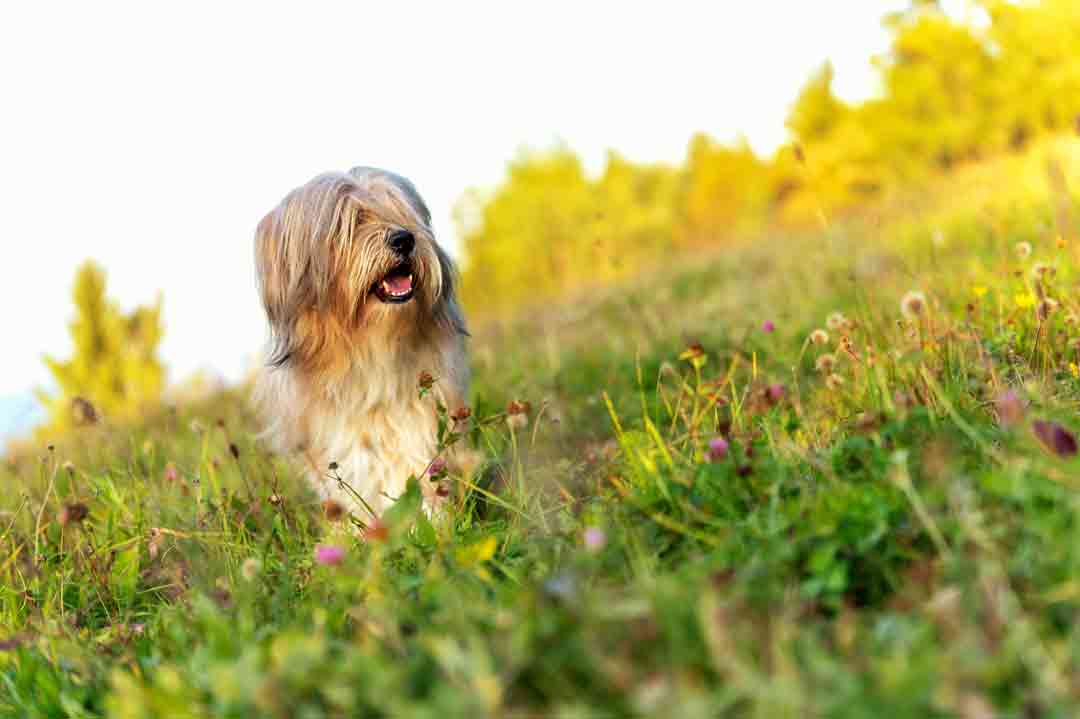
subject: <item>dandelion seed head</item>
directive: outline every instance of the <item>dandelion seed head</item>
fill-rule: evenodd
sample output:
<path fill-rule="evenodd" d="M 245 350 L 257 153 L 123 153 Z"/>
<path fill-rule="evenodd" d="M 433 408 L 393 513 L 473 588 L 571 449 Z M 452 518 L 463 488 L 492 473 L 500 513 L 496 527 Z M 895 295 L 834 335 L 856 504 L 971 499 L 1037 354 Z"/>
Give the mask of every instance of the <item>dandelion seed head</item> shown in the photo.
<path fill-rule="evenodd" d="M 837 362 L 835 355 L 827 353 L 818 357 L 815 363 L 815 370 L 824 374 L 830 374 L 836 366 Z"/>
<path fill-rule="evenodd" d="M 1037 316 L 1040 321 L 1046 321 L 1054 311 L 1056 311 L 1059 305 L 1056 300 L 1047 297 L 1040 301 L 1036 309 Z"/>
<path fill-rule="evenodd" d="M 254 581 L 259 575 L 262 569 L 262 563 L 258 558 L 250 557 L 245 559 L 241 566 L 241 576 L 248 582 Z"/>
<path fill-rule="evenodd" d="M 1037 281 L 1047 280 L 1056 275 L 1056 268 L 1052 265 L 1044 263 L 1036 263 L 1032 266 L 1031 273 L 1032 278 Z"/>
<path fill-rule="evenodd" d="M 916 319 L 926 311 L 927 305 L 927 300 L 925 294 L 920 291 L 915 290 L 907 292 L 902 298 L 900 305 L 901 312 L 905 318 L 912 320 Z"/>

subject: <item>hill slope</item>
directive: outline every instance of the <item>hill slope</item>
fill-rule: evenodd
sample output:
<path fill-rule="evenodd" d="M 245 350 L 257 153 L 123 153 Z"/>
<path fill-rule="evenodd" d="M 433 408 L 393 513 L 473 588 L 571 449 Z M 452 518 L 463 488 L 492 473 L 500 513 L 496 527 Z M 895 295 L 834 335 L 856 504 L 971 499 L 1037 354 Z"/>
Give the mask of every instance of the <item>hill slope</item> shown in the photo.
<path fill-rule="evenodd" d="M 289 463 L 259 450 L 241 390 L 149 419 L 142 427 L 92 427 L 40 457 L 23 457 L 8 468 L 2 540 L 0 711 L 9 716 L 610 716 L 905 716 L 1074 715 L 1080 703 L 1075 671 L 1080 658 L 1080 557 L 1076 410 L 1080 386 L 1076 243 L 1061 219 L 1076 203 L 1043 187 L 1041 192 L 939 207 L 885 223 L 834 225 L 811 237 L 775 237 L 713 256 L 688 256 L 618 289 L 602 289 L 477 333 L 472 349 L 477 379 L 468 442 L 482 465 L 469 477 L 446 477 L 454 510 L 429 520 L 407 499 L 358 536 L 317 504 Z"/>

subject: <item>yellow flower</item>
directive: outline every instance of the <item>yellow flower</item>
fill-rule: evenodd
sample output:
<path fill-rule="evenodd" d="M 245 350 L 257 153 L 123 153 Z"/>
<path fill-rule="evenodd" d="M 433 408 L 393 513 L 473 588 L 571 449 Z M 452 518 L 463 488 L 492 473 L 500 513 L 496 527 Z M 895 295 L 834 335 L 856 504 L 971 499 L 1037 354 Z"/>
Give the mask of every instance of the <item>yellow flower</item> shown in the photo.
<path fill-rule="evenodd" d="M 1076 362 L 1069 362 L 1069 368 L 1070 372 L 1074 378 L 1080 378 L 1080 366 L 1078 366 Z"/>
<path fill-rule="evenodd" d="M 1027 309 L 1033 307 L 1036 301 L 1035 295 L 1028 291 L 1016 293 L 1015 297 L 1015 301 L 1018 307 L 1022 309 Z"/>
<path fill-rule="evenodd" d="M 976 285 L 972 287 L 973 294 L 980 298 L 986 294 L 988 290 L 987 286 L 980 285 Z"/>

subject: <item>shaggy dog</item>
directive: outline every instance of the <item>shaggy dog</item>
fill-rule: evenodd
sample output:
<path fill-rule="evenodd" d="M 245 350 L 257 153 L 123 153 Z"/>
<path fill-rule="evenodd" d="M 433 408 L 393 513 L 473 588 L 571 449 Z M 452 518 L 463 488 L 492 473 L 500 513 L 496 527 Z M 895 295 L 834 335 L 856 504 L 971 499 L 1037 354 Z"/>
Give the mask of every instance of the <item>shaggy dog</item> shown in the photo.
<path fill-rule="evenodd" d="M 446 252 L 435 242 L 429 210 L 410 181 L 393 173 L 370 167 L 355 167 L 347 173 L 325 173 L 291 192 L 257 225 L 255 251 L 259 290 L 271 331 L 266 364 L 257 381 L 256 396 L 274 447 L 281 452 L 301 451 L 309 463 L 311 480 L 320 495 L 355 511 L 380 513 L 403 493 L 409 476 L 420 477 L 439 452 L 437 401 L 451 412 L 465 403 L 468 381 L 464 341 L 468 331 L 455 296 L 456 271 Z M 422 398 L 418 384 L 422 372 L 437 378 L 432 391 Z M 431 482 L 421 482 L 429 510 L 438 499 Z"/>

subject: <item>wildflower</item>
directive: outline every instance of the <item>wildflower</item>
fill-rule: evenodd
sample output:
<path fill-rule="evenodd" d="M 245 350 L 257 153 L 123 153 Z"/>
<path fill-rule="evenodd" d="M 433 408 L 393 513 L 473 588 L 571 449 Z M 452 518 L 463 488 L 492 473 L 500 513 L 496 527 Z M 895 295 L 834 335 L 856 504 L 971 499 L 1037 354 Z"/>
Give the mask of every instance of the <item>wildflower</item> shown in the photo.
<path fill-rule="evenodd" d="M 1058 307 L 1058 301 L 1048 297 L 1041 300 L 1038 304 L 1036 310 L 1037 317 L 1041 321 L 1046 321 L 1049 317 Z"/>
<path fill-rule="evenodd" d="M 345 555 L 345 550 L 341 547 L 334 545 L 325 545 L 321 544 L 316 546 L 315 551 L 315 561 L 319 564 L 326 566 L 331 566 L 340 564 L 343 560 Z"/>
<path fill-rule="evenodd" d="M 862 413 L 856 418 L 855 425 L 856 429 L 865 433 L 876 431 L 880 426 L 882 417 L 879 413 L 868 411 Z"/>
<path fill-rule="evenodd" d="M 467 405 L 462 405 L 453 411 L 450 416 L 455 423 L 466 423 L 471 416 L 471 410 Z"/>
<path fill-rule="evenodd" d="M 1075 378 L 1080 378 L 1080 366 L 1075 362 L 1069 362 L 1069 368 L 1070 374 Z"/>
<path fill-rule="evenodd" d="M 253 557 L 249 557 L 241 564 L 241 575 L 245 580 L 250 582 L 256 579 L 261 572 L 262 564 L 260 560 Z"/>
<path fill-rule="evenodd" d="M 711 462 L 719 462 L 726 458 L 729 452 L 730 445 L 727 440 L 722 437 L 715 437 L 708 442 L 707 458 Z"/>
<path fill-rule="evenodd" d="M 587 527 L 583 533 L 583 543 L 586 549 L 593 553 L 603 548 L 606 543 L 606 535 L 604 531 L 597 527 Z"/>
<path fill-rule="evenodd" d="M 329 521 L 335 522 L 339 520 L 345 515 L 346 511 L 343 505 L 332 499 L 327 499 L 322 503 L 322 507 L 324 515 Z"/>
<path fill-rule="evenodd" d="M 833 312 L 826 318 L 826 325 L 829 330 L 837 332 L 845 328 L 847 324 L 847 320 L 843 314 L 839 312 Z"/>
<path fill-rule="evenodd" d="M 418 383 L 421 390 L 424 391 L 430 390 L 434 384 L 435 380 L 431 373 L 422 370 L 418 377 Z"/>
<path fill-rule="evenodd" d="M 147 551 L 151 559 L 156 559 L 160 552 L 161 546 L 165 536 L 161 529 L 153 526 L 149 531 L 149 540 L 147 544 Z"/>
<path fill-rule="evenodd" d="M 859 355 L 852 342 L 847 336 L 841 338 L 840 345 L 840 349 L 853 360 L 857 362 L 859 361 Z"/>
<path fill-rule="evenodd" d="M 845 383 L 844 378 L 834 373 L 829 375 L 826 379 L 826 385 L 828 389 L 835 391 L 841 388 Z"/>
<path fill-rule="evenodd" d="M 85 520 L 88 515 L 88 507 L 82 503 L 71 503 L 63 506 L 57 516 L 57 522 L 62 526 L 66 526 L 69 524 L 78 524 Z"/>
<path fill-rule="evenodd" d="M 832 372 L 837 362 L 835 355 L 828 353 L 819 356 L 815 363 L 815 369 L 823 374 L 828 374 Z"/>
<path fill-rule="evenodd" d="M 1064 237 L 1059 234 L 1056 238 L 1056 245 L 1058 249 L 1063 249 L 1068 245 Z"/>
<path fill-rule="evenodd" d="M 1020 242 L 1015 245 L 1015 250 L 1019 258 L 1022 260 L 1026 259 L 1031 256 L 1033 249 L 1031 243 L 1024 241 L 1025 242 Z"/>
<path fill-rule="evenodd" d="M 1033 429 L 1036 436 L 1045 447 L 1054 454 L 1060 457 L 1071 457 L 1077 454 L 1078 449 L 1077 442 L 1074 436 L 1059 423 L 1037 420 L 1033 424 Z"/>
<path fill-rule="evenodd" d="M 427 475 L 433 480 L 437 480 L 443 477 L 447 472 L 447 463 L 445 459 L 441 457 L 436 457 L 431 463 L 428 468 Z"/>
<path fill-rule="evenodd" d="M 328 472 L 335 472 L 338 470 L 339 466 L 338 462 L 332 460 L 328 465 Z"/>
<path fill-rule="evenodd" d="M 809 336 L 810 344 L 823 345 L 828 343 L 829 337 L 825 330 L 819 329 L 815 329 Z"/>
<path fill-rule="evenodd" d="M 72 416 L 76 426 L 84 426 L 96 424 L 100 420 L 100 416 L 94 405 L 89 401 L 81 397 L 76 397 L 72 399 L 71 408 Z"/>
<path fill-rule="evenodd" d="M 380 519 L 376 518 L 363 532 L 365 540 L 370 541 L 385 542 L 389 537 L 389 528 Z"/>
<path fill-rule="evenodd" d="M 698 342 L 693 342 L 679 355 L 679 359 L 689 362 L 694 368 L 699 368 L 705 365 L 707 361 L 706 353 L 702 345 Z"/>
<path fill-rule="evenodd" d="M 1029 309 L 1035 305 L 1036 301 L 1035 295 L 1028 291 L 1025 291 L 1016 293 L 1014 298 L 1017 305 L 1020 309 Z"/>
<path fill-rule="evenodd" d="M 474 475 L 483 463 L 485 458 L 483 454 L 475 449 L 462 447 L 458 451 L 456 458 L 457 469 L 463 477 L 468 478 Z"/>
<path fill-rule="evenodd" d="M 775 404 L 781 401 L 786 394 L 786 388 L 783 384 L 775 383 L 768 386 L 765 391 L 765 397 L 769 404 Z"/>
<path fill-rule="evenodd" d="M 981 285 L 976 285 L 972 287 L 972 291 L 976 296 L 980 298 L 986 294 L 988 290 L 987 286 Z"/>
<path fill-rule="evenodd" d="M 1009 426 L 1019 423 L 1023 418 L 1025 411 L 1025 407 L 1023 402 L 1015 391 L 1010 389 L 1000 394 L 995 400 L 995 407 L 999 422 L 1002 426 Z"/>
<path fill-rule="evenodd" d="M 1032 277 L 1035 281 L 1039 281 L 1052 278 L 1056 273 L 1056 269 L 1054 266 L 1044 263 L 1037 263 L 1032 266 L 1031 273 Z"/>
<path fill-rule="evenodd" d="M 545 581 L 542 586 L 545 592 L 557 599 L 565 601 L 569 601 L 575 599 L 577 592 L 577 583 L 576 578 L 572 575 L 563 573 L 555 576 Z"/>
<path fill-rule="evenodd" d="M 922 315 L 927 306 L 927 301 L 925 295 L 920 291 L 910 291 L 903 296 L 900 305 L 901 311 L 904 317 L 910 320 L 913 320 Z"/>
<path fill-rule="evenodd" d="M 531 409 L 530 403 L 514 400 L 507 405 L 507 415 L 506 420 L 508 425 L 513 429 L 520 429 L 528 426 L 528 414 Z"/>
<path fill-rule="evenodd" d="M 770 320 L 765 320 L 762 325 L 762 331 L 767 334 L 775 332 L 775 326 L 774 322 Z"/>

